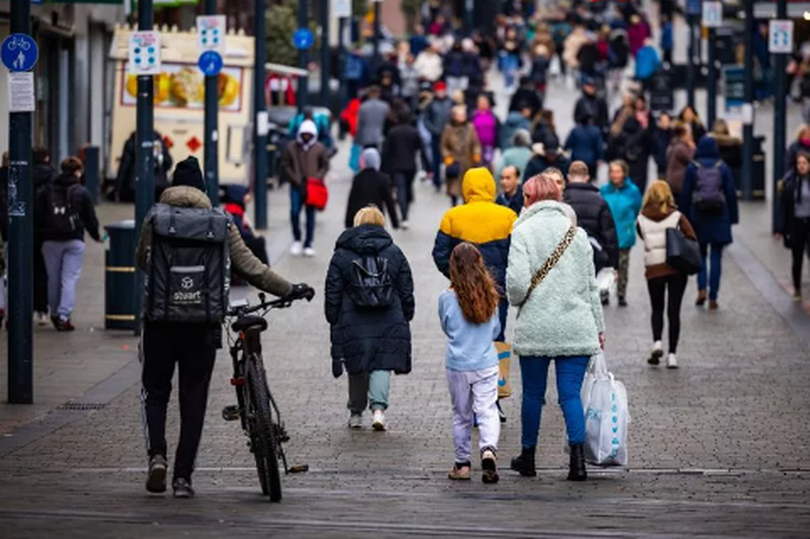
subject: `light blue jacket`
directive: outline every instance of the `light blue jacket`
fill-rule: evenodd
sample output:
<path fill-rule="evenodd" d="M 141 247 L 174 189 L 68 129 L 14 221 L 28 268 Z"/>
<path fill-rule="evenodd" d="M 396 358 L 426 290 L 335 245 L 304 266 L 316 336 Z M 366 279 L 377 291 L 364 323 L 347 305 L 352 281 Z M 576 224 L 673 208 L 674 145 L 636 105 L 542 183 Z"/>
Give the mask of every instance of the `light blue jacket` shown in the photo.
<path fill-rule="evenodd" d="M 543 282 L 529 294 L 532 279 L 556 248 L 572 224 L 561 202 L 541 201 L 524 210 L 513 231 L 506 278 L 506 292 L 511 305 L 520 306 L 513 342 L 514 352 L 521 356 L 536 356 L 554 358 L 576 356 L 592 356 L 600 350 L 599 335 L 605 328 L 599 291 L 594 278 L 595 272 L 592 247 L 584 230 L 579 227 L 573 241 Z"/>
<path fill-rule="evenodd" d="M 484 324 L 474 324 L 465 319 L 454 290 L 445 290 L 439 297 L 439 317 L 443 331 L 448 337 L 446 352 L 446 367 L 451 370 L 469 372 L 498 366 L 498 355 L 494 344 L 494 340 L 500 332 L 500 325 L 497 309 L 490 321 Z"/>
<path fill-rule="evenodd" d="M 614 219 L 619 249 L 630 249 L 635 245 L 636 239 L 635 224 L 642 205 L 642 196 L 638 188 L 630 178 L 626 178 L 621 188 L 617 189 L 611 182 L 600 187 L 602 196 L 609 206 Z"/>

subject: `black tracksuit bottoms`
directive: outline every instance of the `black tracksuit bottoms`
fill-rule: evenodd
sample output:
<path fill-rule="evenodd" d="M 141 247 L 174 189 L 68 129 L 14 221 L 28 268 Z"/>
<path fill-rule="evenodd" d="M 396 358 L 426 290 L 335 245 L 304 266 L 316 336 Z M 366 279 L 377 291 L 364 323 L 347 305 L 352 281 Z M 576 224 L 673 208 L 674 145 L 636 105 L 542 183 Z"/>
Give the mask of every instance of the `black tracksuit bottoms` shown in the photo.
<path fill-rule="evenodd" d="M 174 478 L 184 478 L 190 480 L 202 433 L 207 403 L 209 387 L 219 341 L 218 330 L 210 325 L 144 322 L 142 346 L 143 356 L 141 401 L 148 456 L 167 455 L 167 444 L 165 435 L 167 410 L 171 392 L 175 364 L 179 365 L 179 402 L 181 423 L 180 438 L 176 452 L 174 467 Z"/>

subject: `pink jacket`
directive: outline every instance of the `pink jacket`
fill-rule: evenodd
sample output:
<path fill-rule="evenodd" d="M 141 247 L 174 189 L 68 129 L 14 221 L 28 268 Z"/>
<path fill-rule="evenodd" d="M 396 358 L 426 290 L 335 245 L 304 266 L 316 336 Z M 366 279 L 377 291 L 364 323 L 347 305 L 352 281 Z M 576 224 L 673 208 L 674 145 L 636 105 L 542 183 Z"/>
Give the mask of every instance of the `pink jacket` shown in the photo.
<path fill-rule="evenodd" d="M 497 143 L 498 126 L 496 117 L 492 111 L 482 111 L 478 110 L 473 113 L 471 122 L 475 128 L 480 142 L 483 147 L 495 147 Z"/>

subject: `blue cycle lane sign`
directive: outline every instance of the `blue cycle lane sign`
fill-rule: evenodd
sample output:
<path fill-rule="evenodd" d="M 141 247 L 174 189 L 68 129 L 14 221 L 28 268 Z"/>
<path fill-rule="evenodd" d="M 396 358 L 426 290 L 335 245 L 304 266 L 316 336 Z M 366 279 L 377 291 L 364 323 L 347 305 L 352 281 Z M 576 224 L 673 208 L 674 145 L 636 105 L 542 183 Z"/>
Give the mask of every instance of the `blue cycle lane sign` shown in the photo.
<path fill-rule="evenodd" d="M 198 65 L 201 71 L 207 76 L 217 76 L 221 71 L 223 67 L 223 58 L 219 53 L 213 50 L 209 50 L 202 53 L 199 58 Z"/>
<path fill-rule="evenodd" d="M 39 53 L 37 44 L 34 39 L 27 35 L 18 33 L 10 35 L 4 40 L 0 49 L 0 56 L 4 65 L 11 71 L 18 72 L 29 71 L 34 68 L 37 62 Z"/>
<path fill-rule="evenodd" d="M 307 28 L 300 28 L 294 32 L 293 37 L 293 43 L 294 47 L 298 50 L 308 50 L 313 46 L 314 42 L 314 36 L 312 32 Z"/>

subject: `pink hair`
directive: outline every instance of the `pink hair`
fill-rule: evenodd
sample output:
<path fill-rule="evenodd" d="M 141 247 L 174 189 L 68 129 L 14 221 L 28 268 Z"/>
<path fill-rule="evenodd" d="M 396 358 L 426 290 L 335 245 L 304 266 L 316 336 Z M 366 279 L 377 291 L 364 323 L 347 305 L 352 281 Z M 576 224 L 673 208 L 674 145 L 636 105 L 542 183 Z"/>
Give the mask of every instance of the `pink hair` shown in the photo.
<path fill-rule="evenodd" d="M 538 202 L 548 200 L 561 201 L 562 194 L 554 179 L 549 175 L 541 174 L 531 178 L 524 184 L 523 189 L 525 200 L 525 207 L 529 207 Z"/>

